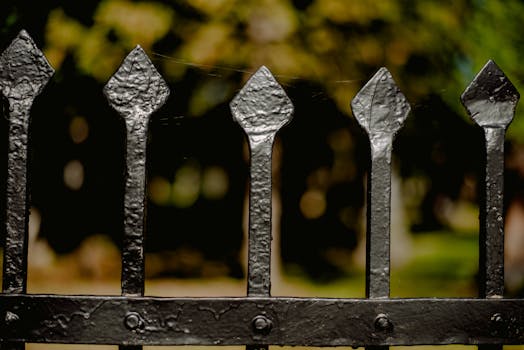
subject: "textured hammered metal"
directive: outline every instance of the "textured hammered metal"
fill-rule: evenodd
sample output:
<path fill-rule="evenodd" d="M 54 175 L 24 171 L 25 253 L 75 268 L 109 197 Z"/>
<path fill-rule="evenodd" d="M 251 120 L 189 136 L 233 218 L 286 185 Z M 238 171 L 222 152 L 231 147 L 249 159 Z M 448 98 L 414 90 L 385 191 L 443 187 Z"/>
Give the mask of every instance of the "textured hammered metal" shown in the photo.
<path fill-rule="evenodd" d="M 356 119 L 369 136 L 371 151 L 371 167 L 368 177 L 367 227 L 366 294 L 369 298 L 389 298 L 390 266 L 390 223 L 391 201 L 391 157 L 393 137 L 403 124 L 410 111 L 410 107 L 404 95 L 400 91 L 387 68 L 381 68 L 360 91 L 351 102 L 352 111 Z"/>
<path fill-rule="evenodd" d="M 514 86 L 494 61 L 489 60 L 460 97 L 462 102 L 472 119 L 481 127 L 498 127 L 507 128 L 514 116 L 516 108 L 520 95 Z"/>
<path fill-rule="evenodd" d="M 40 93 L 55 72 L 42 53 L 37 47 L 27 32 L 22 30 L 0 57 L 0 85 L 1 91 L 9 106 L 9 134 L 7 194 L 6 234 L 3 265 L 3 291 L 9 293 L 24 293 L 26 288 L 27 248 L 27 240 L 29 196 L 27 178 L 27 157 L 28 153 L 30 109 L 36 96 Z"/>
<path fill-rule="evenodd" d="M 30 110 L 36 97 L 42 90 L 55 72 L 43 54 L 37 47 L 27 32 L 22 30 L 0 57 L 0 89 L 9 106 L 8 113 L 9 124 L 8 149 L 8 170 L 6 190 L 6 226 L 4 246 L 3 273 L 3 293 L 26 293 L 27 266 L 27 243 L 30 193 L 28 179 L 28 167 Z M 0 345 L 3 350 L 19 350 L 24 349 L 24 343 L 4 343 Z"/>
<path fill-rule="evenodd" d="M 346 299 L 324 298 L 259 298 L 255 297 L 233 298 L 176 298 L 89 296 L 5 295 L 0 300 L 0 313 L 4 315 L 6 310 L 16 310 L 19 320 L 10 324 L 0 323 L 0 332 L 3 341 L 23 341 L 41 343 L 108 344 L 143 345 L 247 345 L 251 347 L 282 346 L 368 346 L 444 344 L 524 344 L 524 301 L 520 299 Z M 259 332 L 252 323 L 260 314 L 273 325 L 268 332 Z M 386 316 L 385 328 L 376 319 Z"/>
<path fill-rule="evenodd" d="M 249 80 L 233 100 L 230 105 L 233 116 L 247 134 L 251 153 L 250 168 L 249 232 L 248 271 L 248 296 L 270 296 L 270 291 L 271 219 L 272 198 L 271 193 L 272 186 L 271 182 L 272 146 L 277 131 L 291 120 L 293 109 L 293 105 L 282 88 L 276 81 L 270 72 L 266 67 L 261 67 Z"/>
<path fill-rule="evenodd" d="M 124 205 L 124 234 L 122 252 L 122 294 L 129 296 L 140 296 L 144 294 L 145 278 L 144 244 L 145 222 L 146 153 L 149 117 L 165 103 L 169 95 L 169 88 L 148 57 L 141 47 L 137 46 L 125 59 L 120 67 L 104 88 L 104 92 L 111 106 L 124 118 L 126 126 L 126 175 Z M 140 350 L 141 346 L 121 346 L 119 350 Z"/>
<path fill-rule="evenodd" d="M 513 117 L 519 94 L 501 70 L 490 60 L 461 97 L 472 118 L 485 130 L 487 155 L 485 202 L 481 210 L 480 268 L 482 280 L 481 299 L 389 299 L 389 268 L 391 172 L 391 152 L 393 139 L 409 113 L 410 106 L 384 67 L 364 87 L 351 103 L 356 119 L 369 135 L 371 150 L 371 168 L 368 178 L 367 299 L 288 298 L 271 296 L 270 264 L 271 230 L 271 176 L 272 148 L 276 133 L 291 120 L 294 106 L 266 67 L 262 67 L 252 76 L 230 105 L 233 116 L 246 133 L 251 153 L 250 168 L 248 296 L 241 298 L 166 298 L 144 297 L 144 256 L 143 247 L 145 210 L 146 148 L 149 117 L 168 99 L 169 88 L 142 49 L 138 47 L 129 54 L 104 90 L 110 104 L 124 118 L 126 130 L 126 168 L 124 210 L 124 236 L 122 262 L 122 296 L 26 295 L 28 199 L 27 170 L 29 112 L 34 100 L 54 72 L 26 32 L 22 31 L 0 57 L 0 89 L 8 104 L 9 132 L 6 229 L 4 256 L 3 292 L 0 296 L 0 348 L 22 350 L 25 343 L 115 344 L 126 350 L 140 349 L 142 345 L 247 345 L 249 349 L 267 349 L 269 345 L 288 346 L 348 346 L 385 347 L 391 345 L 467 344 L 498 349 L 504 344 L 524 344 L 524 299 L 503 299 L 503 202 L 504 132 Z"/>
<path fill-rule="evenodd" d="M 148 125 L 150 115 L 164 104 L 169 95 L 169 88 L 141 47 L 137 46 L 125 59 L 120 67 L 104 88 L 104 92 L 110 104 L 124 119 L 126 127 L 126 174 L 124 208 L 124 237 L 122 257 L 122 294 L 127 295 L 143 295 L 144 287 L 144 254 L 143 249 L 145 214 L 146 150 Z"/>
<path fill-rule="evenodd" d="M 467 88 L 461 97 L 462 102 L 471 118 L 484 129 L 486 153 L 485 178 L 485 189 L 480 214 L 480 239 L 479 270 L 481 278 L 480 297 L 499 298 L 504 295 L 504 222 L 503 217 L 504 141 L 506 129 L 514 117 L 516 106 L 520 97 L 519 93 L 502 71 L 493 61 L 489 60 Z"/>

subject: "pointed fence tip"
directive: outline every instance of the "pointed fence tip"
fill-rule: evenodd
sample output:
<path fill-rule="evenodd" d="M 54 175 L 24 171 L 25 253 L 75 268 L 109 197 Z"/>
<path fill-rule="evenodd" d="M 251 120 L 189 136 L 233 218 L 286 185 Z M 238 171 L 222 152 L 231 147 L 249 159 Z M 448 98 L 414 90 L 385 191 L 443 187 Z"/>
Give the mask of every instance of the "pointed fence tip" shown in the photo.
<path fill-rule="evenodd" d="M 124 59 L 122 65 L 127 61 L 130 60 L 145 60 L 150 61 L 149 57 L 145 51 L 140 45 L 136 45 L 127 55 Z"/>
<path fill-rule="evenodd" d="M 27 30 L 23 29 L 21 29 L 14 39 L 12 41 L 9 46 L 10 47 L 16 46 L 17 44 L 22 42 L 26 43 L 26 47 L 27 51 L 35 50 L 36 51 L 40 52 L 34 40 L 28 32 Z"/>
<path fill-rule="evenodd" d="M 503 74 L 504 74 L 502 70 L 496 63 L 493 59 L 488 59 L 481 70 L 480 70 L 478 74 L 479 74 L 484 71 L 485 72 L 489 75 L 493 74 L 489 72 L 499 72 Z"/>
<path fill-rule="evenodd" d="M 245 84 L 244 87 L 248 86 L 252 81 L 259 80 L 268 80 L 273 81 L 280 86 L 277 81 L 275 77 L 267 66 L 263 65 L 262 65 L 253 73 L 251 75 L 248 80 Z"/>
<path fill-rule="evenodd" d="M 389 70 L 385 67 L 380 67 L 375 74 L 376 75 L 380 75 L 378 76 L 385 74 L 389 74 L 391 77 L 391 74 Z"/>
<path fill-rule="evenodd" d="M 273 76 L 272 72 L 270 70 L 267 66 L 263 65 L 259 67 L 255 73 L 256 74 L 261 73 L 261 74 Z"/>
<path fill-rule="evenodd" d="M 293 112 L 293 104 L 281 86 L 266 66 L 261 66 L 248 80 L 244 86 L 230 103 L 230 109 L 236 122 L 248 133 L 270 133 L 275 132 L 291 120 Z"/>
<path fill-rule="evenodd" d="M 144 49 L 143 49 L 141 45 L 137 44 L 130 52 L 129 54 L 142 54 L 147 56 L 147 54 Z"/>
<path fill-rule="evenodd" d="M 391 74 L 387 68 L 381 67 L 357 94 L 351 102 L 351 109 L 356 119 L 361 126 L 369 135 L 379 133 L 395 134 L 401 128 L 411 109 L 404 94 L 400 91 Z"/>
<path fill-rule="evenodd" d="M 130 116 L 134 116 L 137 108 L 149 115 L 161 107 L 167 100 L 170 93 L 168 85 L 153 64 L 143 49 L 138 44 L 125 58 L 121 65 L 112 77 L 108 81 L 103 90 L 106 97 L 112 107 L 125 117 Z"/>
<path fill-rule="evenodd" d="M 505 74 L 491 58 L 477 74 L 465 90 L 461 96 L 461 101 L 470 116 L 479 126 L 506 127 L 510 124 L 513 118 L 520 95 L 518 91 Z"/>
<path fill-rule="evenodd" d="M 0 56 L 0 88 L 4 95 L 21 94 L 19 97 L 28 98 L 33 98 L 41 92 L 44 87 L 53 75 L 55 71 L 45 56 L 35 43 L 26 30 L 22 29 Z M 29 89 L 27 85 L 31 86 Z"/>
<path fill-rule="evenodd" d="M 31 36 L 29 34 L 25 29 L 21 29 L 17 36 L 18 37 L 30 38 L 32 40 Z"/>

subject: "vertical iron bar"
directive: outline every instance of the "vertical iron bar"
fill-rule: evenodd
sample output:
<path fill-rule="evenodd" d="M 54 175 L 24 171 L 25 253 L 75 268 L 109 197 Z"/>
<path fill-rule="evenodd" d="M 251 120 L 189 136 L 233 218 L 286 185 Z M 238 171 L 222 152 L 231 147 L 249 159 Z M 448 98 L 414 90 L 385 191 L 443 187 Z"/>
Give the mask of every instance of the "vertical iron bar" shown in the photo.
<path fill-rule="evenodd" d="M 480 296 L 484 298 L 499 297 L 503 297 L 504 291 L 504 231 L 503 208 L 504 152 L 504 147 L 505 129 L 500 127 L 484 127 L 486 146 L 485 197 L 483 207 L 480 211 L 481 214 L 479 268 L 481 272 Z"/>
<path fill-rule="evenodd" d="M 104 89 L 107 98 L 112 107 L 124 118 L 126 129 L 126 176 L 124 200 L 124 230 L 122 258 L 122 296 L 143 296 L 145 283 L 144 241 L 145 229 L 145 205 L 147 132 L 150 115 L 164 104 L 169 94 L 168 86 L 153 65 L 141 47 L 137 46 L 126 58 L 119 69 L 108 82 Z M 120 346 L 120 350 L 140 350 L 142 346 Z"/>
<path fill-rule="evenodd" d="M 479 293 L 481 298 L 502 298 L 504 294 L 504 228 L 503 205 L 504 155 L 504 138 L 506 129 L 514 117 L 515 109 L 519 99 L 519 93 L 502 71 L 493 61 L 489 60 L 461 96 L 461 100 L 471 118 L 484 129 L 486 153 L 485 176 L 485 188 L 480 209 L 479 260 L 479 270 L 480 280 Z M 501 350 L 503 345 L 479 345 L 479 349 L 486 350 Z"/>
<path fill-rule="evenodd" d="M 368 133 L 371 151 L 371 165 L 368 177 L 367 231 L 366 238 L 367 245 L 366 272 L 366 297 L 371 298 L 388 298 L 390 289 L 390 221 L 391 199 L 391 157 L 393 137 L 402 126 L 404 121 L 409 113 L 410 109 L 405 97 L 399 90 L 390 73 L 386 68 L 381 68 L 377 72 L 360 91 L 351 102 L 353 114 L 364 130 Z"/>
<path fill-rule="evenodd" d="M 122 276 L 121 281 L 122 295 L 133 296 L 140 296 L 144 294 L 145 278 L 144 246 L 145 220 L 145 197 L 146 175 L 146 154 L 148 123 L 147 117 L 134 120 L 126 118 L 126 168 L 125 172 L 126 176 L 124 200 L 124 230 L 122 260 Z"/>
<path fill-rule="evenodd" d="M 502 298 L 504 293 L 504 230 L 503 207 L 504 149 L 505 128 L 499 127 L 484 127 L 486 153 L 485 176 L 485 190 L 479 214 L 480 223 L 479 236 L 479 275 L 480 279 L 479 294 L 480 298 Z M 502 350 L 504 346 L 495 344 L 477 346 L 479 350 Z"/>
<path fill-rule="evenodd" d="M 249 206 L 249 241 L 248 245 L 249 249 L 248 258 L 248 288 L 247 292 L 248 296 L 266 297 L 270 296 L 271 282 L 271 269 L 270 265 L 271 257 L 271 244 L 272 236 L 271 232 L 272 202 L 272 149 L 274 138 L 274 134 L 270 134 L 260 138 L 256 136 L 248 138 L 249 142 L 251 157 L 250 162 L 250 183 Z"/>
<path fill-rule="evenodd" d="M 239 93 L 235 96 L 230 105 L 233 116 L 237 123 L 242 127 L 248 138 L 251 153 L 250 170 L 249 223 L 248 272 L 248 296 L 270 296 L 271 214 L 272 205 L 271 200 L 271 170 L 273 141 L 278 130 L 290 121 L 293 111 L 293 105 L 281 87 L 267 68 L 262 66 L 248 81 Z"/>
<path fill-rule="evenodd" d="M 380 135 L 380 142 L 374 142 L 370 138 L 371 158 L 370 170 L 368 174 L 368 190 L 366 246 L 366 297 L 371 299 L 384 298 L 389 298 L 390 294 L 390 228 L 391 194 L 391 163 L 392 141 L 391 135 Z M 365 350 L 388 350 L 389 346 L 368 346 Z"/>
<path fill-rule="evenodd" d="M 371 164 L 368 176 L 367 230 L 366 237 L 366 297 L 374 299 L 379 298 L 390 298 L 390 234 L 391 190 L 391 162 L 392 144 L 394 136 L 401 127 L 409 112 L 410 108 L 404 95 L 400 92 L 389 71 L 385 68 L 381 68 L 360 91 L 351 102 L 352 110 L 358 122 L 366 131 L 369 137 L 371 153 Z M 367 350 L 387 350 L 388 346 L 368 346 Z M 382 330 L 387 330 L 387 315 L 381 315 L 385 323 Z"/>
<path fill-rule="evenodd" d="M 366 259 L 366 298 L 388 298 L 390 294 L 390 230 L 391 192 L 391 168 L 392 134 L 386 134 L 384 135 L 379 135 L 379 140 L 371 140 L 371 167 L 368 178 L 367 233 L 366 238 L 367 242 Z"/>
<path fill-rule="evenodd" d="M 11 109 L 12 101 L 7 100 L 10 106 L 9 111 L 8 162 L 7 167 L 8 171 L 6 189 L 7 210 L 6 219 L 6 233 L 4 250 L 3 292 L 26 294 L 27 260 L 27 239 L 30 195 L 27 177 L 28 162 L 29 114 L 31 106 L 16 104 Z"/>
<path fill-rule="evenodd" d="M 122 295 L 127 296 L 143 296 L 145 284 L 144 240 L 145 226 L 145 197 L 146 175 L 146 154 L 148 123 L 148 119 L 143 119 L 135 120 L 125 119 L 126 127 L 126 176 L 124 200 L 124 231 L 122 257 L 122 268 L 121 287 Z M 141 350 L 142 346 L 119 346 L 119 350 Z"/>
<path fill-rule="evenodd" d="M 9 107 L 8 116 L 9 120 L 8 153 L 6 196 L 6 228 L 4 248 L 3 273 L 2 289 L 4 293 L 15 293 L 26 294 L 27 280 L 27 242 L 30 198 L 28 166 L 29 138 L 30 110 L 36 97 L 42 90 L 54 73 L 53 69 L 26 31 L 22 30 L 0 57 L 0 87 Z M 25 349 L 24 343 L 2 343 L 0 349 Z"/>
<path fill-rule="evenodd" d="M 255 297 L 269 297 L 271 292 L 271 245 L 272 235 L 271 231 L 272 189 L 272 147 L 277 131 L 291 120 L 293 109 L 292 104 L 282 88 L 276 81 L 268 69 L 263 66 L 251 77 L 243 88 L 232 101 L 230 106 L 234 118 L 244 130 L 248 138 L 251 155 L 250 164 L 249 222 L 248 263 L 248 278 L 247 295 Z M 268 346 L 247 346 L 247 350 L 267 350 Z"/>

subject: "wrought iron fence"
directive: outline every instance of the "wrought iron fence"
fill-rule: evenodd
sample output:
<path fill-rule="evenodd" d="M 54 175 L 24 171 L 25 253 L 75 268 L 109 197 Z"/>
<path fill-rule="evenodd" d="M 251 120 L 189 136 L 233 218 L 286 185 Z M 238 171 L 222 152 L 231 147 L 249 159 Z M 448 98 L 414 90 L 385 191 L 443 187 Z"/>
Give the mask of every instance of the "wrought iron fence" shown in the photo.
<path fill-rule="evenodd" d="M 272 297 L 270 291 L 271 191 L 272 144 L 279 129 L 290 121 L 294 106 L 266 67 L 261 67 L 230 104 L 233 116 L 247 134 L 251 153 L 250 175 L 248 277 L 247 296 L 231 298 L 174 298 L 144 297 L 144 260 L 143 245 L 145 202 L 145 166 L 148 117 L 165 102 L 169 94 L 167 85 L 140 46 L 130 53 L 104 90 L 110 104 L 125 120 L 127 138 L 125 196 L 124 200 L 125 228 L 122 261 L 122 296 L 78 296 L 26 294 L 28 203 L 27 165 L 28 130 L 31 105 L 53 74 L 53 70 L 27 33 L 22 31 L 0 57 L 0 87 L 8 103 L 9 131 L 6 232 L 4 256 L 3 291 L 0 297 L 0 347 L 7 349 L 23 348 L 25 342 L 54 343 L 112 344 L 133 350 L 144 345 L 246 345 L 251 348 L 264 348 L 269 345 L 334 346 L 375 346 L 433 344 L 475 344 L 497 348 L 504 344 L 524 344 L 524 299 L 504 299 L 503 215 L 502 211 L 504 138 L 505 130 L 513 117 L 520 94 L 494 62 L 489 61 L 462 95 L 462 102 L 475 122 L 484 129 L 486 141 L 486 172 L 484 204 L 481 209 L 480 268 L 482 280 L 480 298 L 445 299 L 441 298 L 396 299 L 389 297 L 390 183 L 392 141 L 411 109 L 386 68 L 380 69 L 351 102 L 352 110 L 357 120 L 370 136 L 371 164 L 368 189 L 366 299 L 304 298 Z"/>

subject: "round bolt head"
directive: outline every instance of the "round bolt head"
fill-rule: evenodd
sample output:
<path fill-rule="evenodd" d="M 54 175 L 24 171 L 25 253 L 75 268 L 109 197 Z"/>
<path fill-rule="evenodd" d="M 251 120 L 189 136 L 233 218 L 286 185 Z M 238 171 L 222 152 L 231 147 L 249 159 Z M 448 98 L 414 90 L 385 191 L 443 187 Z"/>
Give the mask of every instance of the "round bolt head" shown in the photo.
<path fill-rule="evenodd" d="M 168 317 L 165 322 L 167 328 L 171 330 L 176 328 L 177 324 L 177 319 L 173 317 Z"/>
<path fill-rule="evenodd" d="M 263 315 L 257 315 L 252 321 L 252 326 L 255 333 L 260 334 L 264 334 L 264 335 L 269 333 L 272 327 L 272 323 L 270 319 Z"/>
<path fill-rule="evenodd" d="M 491 332 L 490 332 L 492 336 L 500 336 L 503 331 L 507 328 L 507 325 L 504 320 L 503 316 L 499 313 L 495 313 L 490 317 Z"/>
<path fill-rule="evenodd" d="M 15 323 L 18 321 L 19 321 L 19 316 L 16 314 L 10 311 L 7 311 L 5 317 L 5 323 L 8 325 Z"/>
<path fill-rule="evenodd" d="M 129 312 L 126 316 L 124 320 L 124 323 L 126 327 L 130 330 L 135 330 L 140 327 L 142 326 L 143 322 L 139 314 L 135 312 Z"/>
<path fill-rule="evenodd" d="M 492 315 L 491 320 L 492 322 L 496 324 L 500 324 L 504 322 L 502 315 L 500 313 L 496 313 Z"/>
<path fill-rule="evenodd" d="M 378 330 L 383 330 L 381 331 L 390 330 L 394 327 L 393 326 L 387 315 L 380 313 L 375 319 L 375 328 Z"/>

